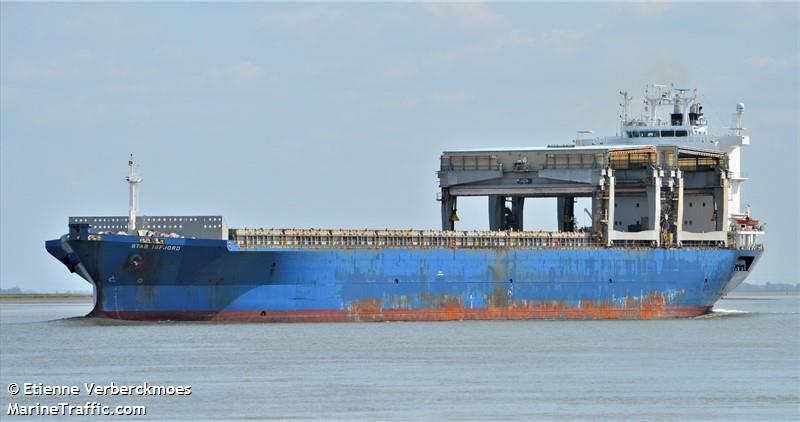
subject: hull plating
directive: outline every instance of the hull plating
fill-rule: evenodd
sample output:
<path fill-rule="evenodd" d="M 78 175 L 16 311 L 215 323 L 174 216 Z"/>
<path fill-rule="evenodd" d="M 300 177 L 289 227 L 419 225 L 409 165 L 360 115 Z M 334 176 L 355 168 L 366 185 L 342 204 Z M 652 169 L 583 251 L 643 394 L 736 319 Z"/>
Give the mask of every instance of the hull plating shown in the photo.
<path fill-rule="evenodd" d="M 707 313 L 731 281 L 743 278 L 736 261 L 747 255 L 753 264 L 761 252 L 726 249 L 624 249 L 620 248 L 542 249 L 487 249 L 415 248 L 354 249 L 280 249 L 238 250 L 224 241 L 167 239 L 156 245 L 137 237 L 106 235 L 92 240 L 78 239 L 67 240 L 73 256 L 65 255 L 62 241 L 47 242 L 48 251 L 67 265 L 86 267 L 80 275 L 96 285 L 96 304 L 92 316 L 139 320 L 192 320 L 309 322 L 334 321 L 415 321 L 489 319 L 635 319 L 689 317 Z"/>
<path fill-rule="evenodd" d="M 658 307 L 634 309 L 599 307 L 589 307 L 573 308 L 544 305 L 527 308 L 441 309 L 378 310 L 362 312 L 320 310 L 298 311 L 239 311 L 193 312 L 176 311 L 168 312 L 136 311 L 94 311 L 89 315 L 95 317 L 142 321 L 206 321 L 229 322 L 377 322 L 402 321 L 447 321 L 470 320 L 558 320 L 562 319 L 577 320 L 608 319 L 652 319 L 696 317 L 709 312 L 711 307 Z"/>

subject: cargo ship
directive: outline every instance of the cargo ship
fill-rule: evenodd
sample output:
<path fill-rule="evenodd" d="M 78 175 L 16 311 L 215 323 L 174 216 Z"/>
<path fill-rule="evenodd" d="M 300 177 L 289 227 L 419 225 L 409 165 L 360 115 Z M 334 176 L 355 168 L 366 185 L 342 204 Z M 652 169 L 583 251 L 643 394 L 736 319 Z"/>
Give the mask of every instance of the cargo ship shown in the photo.
<path fill-rule="evenodd" d="M 639 319 L 693 317 L 709 313 L 716 301 L 739 285 L 752 271 L 764 250 L 756 238 L 763 233 L 762 224 L 740 208 L 740 186 L 746 179 L 740 171 L 741 148 L 751 142 L 741 126 L 744 104 L 737 104 L 732 126 L 722 135 L 711 135 L 696 91 L 655 84 L 644 94 L 642 112 L 634 118 L 630 110 L 631 97 L 623 91 L 618 134 L 599 138 L 583 131 L 570 143 L 540 147 L 444 151 L 440 157 L 438 201 L 441 207 L 441 230 L 380 230 L 228 228 L 223 216 L 137 216 L 137 187 L 142 181 L 136 162 L 129 160 L 129 216 L 70 216 L 67 235 L 46 242 L 46 251 L 94 287 L 95 306 L 88 316 L 132 320 L 250 321 L 277 322 L 496 320 L 555 319 Z M 488 200 L 489 231 L 456 231 L 458 197 L 485 196 Z M 523 224 L 525 198 L 556 198 L 557 231 L 532 230 Z M 580 228 L 575 213 L 577 198 L 590 198 L 592 209 L 585 209 L 587 225 Z"/>

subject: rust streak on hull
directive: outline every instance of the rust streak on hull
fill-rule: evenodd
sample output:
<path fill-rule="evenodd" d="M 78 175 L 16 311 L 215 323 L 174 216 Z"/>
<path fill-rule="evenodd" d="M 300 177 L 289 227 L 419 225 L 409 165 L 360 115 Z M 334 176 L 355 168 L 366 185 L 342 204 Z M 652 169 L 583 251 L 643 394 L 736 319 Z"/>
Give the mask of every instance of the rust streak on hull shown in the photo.
<path fill-rule="evenodd" d="M 177 312 L 124 311 L 118 312 L 94 311 L 88 316 L 126 320 L 155 321 L 218 321 L 241 322 L 373 322 L 396 321 L 442 321 L 465 320 L 588 320 L 611 319 L 660 319 L 696 317 L 707 313 L 711 310 L 711 306 L 676 307 L 662 306 L 634 308 L 595 306 L 585 303 L 579 308 L 571 308 L 547 303 L 534 306 L 503 308 L 484 308 L 466 309 L 462 307 L 446 306 L 442 308 L 404 309 L 382 309 L 371 306 L 356 307 L 352 310 L 255 311 Z"/>

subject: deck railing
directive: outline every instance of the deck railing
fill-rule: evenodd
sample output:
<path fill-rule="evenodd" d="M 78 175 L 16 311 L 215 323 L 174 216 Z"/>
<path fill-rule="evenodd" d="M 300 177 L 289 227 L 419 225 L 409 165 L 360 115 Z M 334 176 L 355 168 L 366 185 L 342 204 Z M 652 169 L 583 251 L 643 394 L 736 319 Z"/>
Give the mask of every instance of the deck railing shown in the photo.
<path fill-rule="evenodd" d="M 495 231 L 427 231 L 405 230 L 328 230 L 306 229 L 230 229 L 229 239 L 241 248 L 396 248 L 540 248 L 604 246 L 592 238 L 589 232 L 570 233 L 566 232 L 517 232 Z"/>
<path fill-rule="evenodd" d="M 538 231 L 532 232 L 482 231 L 353 230 L 291 229 L 244 229 L 229 229 L 229 240 L 242 249 L 281 248 L 418 248 L 568 248 L 590 247 L 605 248 L 608 244 L 591 236 L 590 232 L 554 232 Z M 631 248 L 649 248 L 656 247 L 652 241 L 615 241 L 612 247 Z M 702 248 L 726 248 L 716 241 L 683 241 L 681 247 Z M 752 239 L 747 242 L 730 242 L 727 248 L 736 249 L 754 249 L 759 250 L 764 247 Z M 662 248 L 676 248 L 674 244 L 662 244 Z"/>

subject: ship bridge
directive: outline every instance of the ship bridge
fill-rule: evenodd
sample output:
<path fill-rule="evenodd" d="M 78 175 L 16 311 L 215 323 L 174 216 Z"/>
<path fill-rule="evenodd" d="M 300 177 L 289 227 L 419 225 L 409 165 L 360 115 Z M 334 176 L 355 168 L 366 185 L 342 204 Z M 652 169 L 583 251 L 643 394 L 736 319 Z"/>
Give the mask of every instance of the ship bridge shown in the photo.
<path fill-rule="evenodd" d="M 700 244 L 728 244 L 729 220 L 728 200 L 729 192 L 729 168 L 727 155 L 723 152 L 679 145 L 641 145 L 552 146 L 546 147 L 447 151 L 442 154 L 439 171 L 442 230 L 454 230 L 457 220 L 457 199 L 464 196 L 487 196 L 490 230 L 524 231 L 523 211 L 526 198 L 557 197 L 557 218 L 559 232 L 573 232 L 579 230 L 575 225 L 574 203 L 576 197 L 587 197 L 592 199 L 592 225 L 588 228 L 596 240 L 609 246 L 616 244 L 642 244 L 668 246 Z"/>

